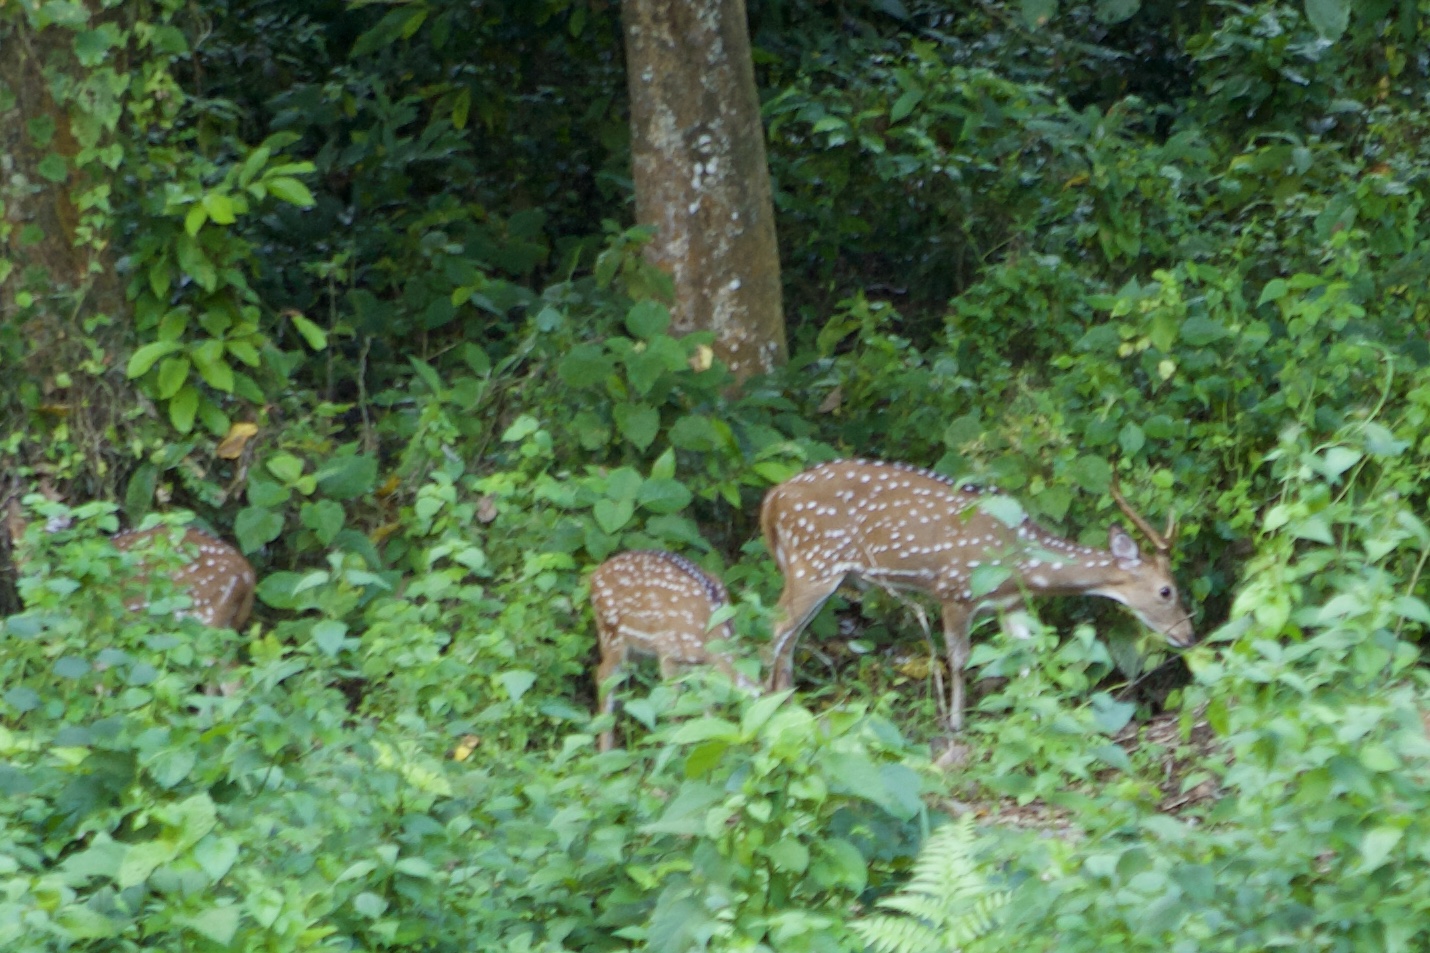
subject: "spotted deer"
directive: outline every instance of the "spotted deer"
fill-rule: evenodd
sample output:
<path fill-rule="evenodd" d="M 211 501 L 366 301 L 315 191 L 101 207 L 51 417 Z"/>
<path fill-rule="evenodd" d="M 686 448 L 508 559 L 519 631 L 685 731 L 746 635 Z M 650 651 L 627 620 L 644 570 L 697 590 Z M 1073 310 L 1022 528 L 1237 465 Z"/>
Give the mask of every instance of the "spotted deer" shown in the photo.
<path fill-rule="evenodd" d="M 710 649 L 709 641 L 733 639 L 733 629 L 727 621 L 711 628 L 711 614 L 730 601 L 725 586 L 689 560 L 673 553 L 658 550 L 623 551 L 602 563 L 591 576 L 590 591 L 597 627 L 601 658 L 596 673 L 599 712 L 611 713 L 615 703 L 607 689 L 608 681 L 631 653 L 657 656 L 663 677 L 672 679 L 680 666 L 712 663 L 743 689 L 756 687 L 735 668 L 730 656 Z M 614 743 L 614 728 L 608 728 L 599 738 L 600 751 L 610 750 Z"/>
<path fill-rule="evenodd" d="M 187 528 L 176 550 L 185 558 L 171 574 L 175 590 L 189 597 L 190 605 L 175 611 L 176 617 L 192 617 L 209 627 L 239 629 L 248 620 L 254 602 L 256 575 L 250 562 L 234 547 L 198 529 Z M 144 553 L 152 544 L 157 535 L 170 533 L 170 527 L 161 526 L 143 530 L 121 532 L 111 537 L 112 544 L 120 551 L 135 551 L 140 567 L 137 580 L 141 585 L 146 579 L 149 571 Z M 12 541 L 18 541 L 23 534 L 26 522 L 18 500 L 12 497 L 7 504 L 6 524 Z M 126 608 L 133 612 L 144 612 L 150 607 L 147 598 L 140 596 L 126 600 Z"/>
<path fill-rule="evenodd" d="M 1173 646 L 1186 647 L 1195 639 L 1190 617 L 1180 603 L 1169 563 L 1172 523 L 1163 537 L 1129 506 L 1114 483 L 1113 500 L 1154 545 L 1156 552 L 1144 559 L 1133 539 L 1118 525 L 1110 527 L 1108 551 L 1079 545 L 1047 532 L 1013 508 L 987 505 L 998 493 L 906 465 L 866 460 L 841 460 L 813 467 L 772 488 L 764 499 L 760 519 L 765 541 L 785 579 L 771 649 L 771 688 L 784 689 L 792 684 L 792 657 L 798 635 L 847 576 L 888 589 L 922 592 L 940 602 L 949 670 L 949 727 L 961 729 L 964 698 L 963 669 L 968 659 L 970 626 L 980 612 L 1018 607 L 1033 595 L 1096 595 L 1119 601 Z M 1005 615 L 1004 627 L 1014 636 L 1022 633 Z"/>
<path fill-rule="evenodd" d="M 192 617 L 209 627 L 239 629 L 248 621 L 254 603 L 256 576 L 252 565 L 237 549 L 225 542 L 195 528 L 186 528 L 177 550 L 189 558 L 172 573 L 174 588 L 189 597 L 191 605 L 176 612 L 179 617 Z M 115 547 L 122 551 L 135 550 L 142 553 L 157 535 L 170 532 L 168 527 L 161 526 L 145 530 L 122 532 L 111 538 Z M 148 599 L 137 597 L 126 602 L 129 611 L 140 612 L 149 609 Z"/>

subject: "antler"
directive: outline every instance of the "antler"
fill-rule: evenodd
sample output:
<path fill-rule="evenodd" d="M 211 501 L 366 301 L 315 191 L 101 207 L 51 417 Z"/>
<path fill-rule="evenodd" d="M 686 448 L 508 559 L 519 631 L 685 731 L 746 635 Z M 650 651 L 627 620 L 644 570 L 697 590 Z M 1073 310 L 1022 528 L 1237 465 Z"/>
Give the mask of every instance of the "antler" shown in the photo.
<path fill-rule="evenodd" d="M 1115 464 L 1111 474 L 1110 493 L 1117 505 L 1127 517 L 1153 544 L 1160 553 L 1169 553 L 1176 538 L 1176 523 L 1174 514 L 1169 514 L 1167 528 L 1164 535 L 1154 530 L 1147 520 L 1128 503 L 1120 491 L 1120 482 Z"/>

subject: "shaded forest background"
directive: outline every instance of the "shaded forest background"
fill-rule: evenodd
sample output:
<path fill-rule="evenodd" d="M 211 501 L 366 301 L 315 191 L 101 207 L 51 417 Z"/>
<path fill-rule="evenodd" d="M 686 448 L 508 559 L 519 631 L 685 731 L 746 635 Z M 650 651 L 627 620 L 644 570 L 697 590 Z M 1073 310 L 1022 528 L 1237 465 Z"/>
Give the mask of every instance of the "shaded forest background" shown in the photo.
<path fill-rule="evenodd" d="M 651 235 L 636 225 L 620 6 L 603 0 L 0 4 L 0 416 L 0 478 L 34 518 L 11 576 L 18 609 L 0 628 L 0 940 L 6 949 L 917 949 L 912 934 L 868 927 L 870 910 L 906 886 L 921 848 L 950 811 L 977 819 L 965 847 L 925 859 L 945 871 L 921 920 L 974 949 L 1418 949 L 1428 938 L 1424 632 L 1427 493 L 1430 7 L 1415 0 L 1287 4 L 749 0 L 749 27 L 775 203 L 789 363 L 735 387 L 706 333 L 670 334 L 670 281 L 642 253 Z M 1081 599 L 1039 604 L 1044 624 L 1027 643 L 980 629 L 970 675 L 976 699 L 953 759 L 938 723 L 932 664 L 912 616 L 878 593 L 825 610 L 805 640 L 796 695 L 753 700 L 698 675 L 680 691 L 642 676 L 622 688 L 624 750 L 596 755 L 587 572 L 617 549 L 656 546 L 687 553 L 730 585 L 742 655 L 764 648 L 780 583 L 754 524 L 763 491 L 811 464 L 851 454 L 901 460 L 1005 488 L 1049 529 L 1103 546 L 1114 471 L 1139 510 L 1182 518 L 1175 568 L 1206 644 L 1176 659 L 1122 612 Z M 102 534 L 180 508 L 235 542 L 259 568 L 259 616 L 242 634 L 125 611 L 111 579 L 132 568 Z M 228 665 L 238 689 L 210 695 L 215 659 Z"/>

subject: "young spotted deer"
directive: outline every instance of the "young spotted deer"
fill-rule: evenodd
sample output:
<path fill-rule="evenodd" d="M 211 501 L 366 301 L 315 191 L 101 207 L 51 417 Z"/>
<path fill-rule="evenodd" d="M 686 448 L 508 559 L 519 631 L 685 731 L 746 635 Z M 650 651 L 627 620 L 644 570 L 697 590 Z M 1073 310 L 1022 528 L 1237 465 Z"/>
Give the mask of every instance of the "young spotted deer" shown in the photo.
<path fill-rule="evenodd" d="M 711 615 L 730 601 L 723 585 L 686 558 L 661 550 L 624 551 L 603 562 L 590 577 L 590 595 L 596 620 L 601 657 L 596 673 L 599 712 L 612 713 L 615 701 L 607 691 L 608 681 L 631 653 L 657 656 L 663 677 L 672 679 L 680 666 L 712 663 L 743 689 L 756 687 L 735 668 L 730 656 L 711 650 L 709 641 L 733 639 L 733 629 L 727 621 L 711 628 Z M 614 743 L 614 728 L 607 728 L 599 738 L 600 751 L 610 750 Z"/>
<path fill-rule="evenodd" d="M 189 596 L 190 606 L 176 611 L 176 617 L 192 617 L 209 627 L 239 629 L 247 622 L 253 606 L 256 586 L 256 574 L 251 564 L 237 549 L 225 542 L 195 528 L 187 528 L 177 548 L 187 559 L 173 571 L 172 579 L 175 590 Z M 121 532 L 110 538 L 118 550 L 142 552 L 149 547 L 156 536 L 170 532 L 170 527 L 161 526 L 145 530 Z M 137 597 L 126 601 L 126 608 L 136 613 L 149 608 L 148 599 Z M 141 582 L 147 578 L 147 572 L 139 577 Z"/>
<path fill-rule="evenodd" d="M 239 629 L 248 620 L 254 602 L 256 575 L 250 562 L 234 547 L 198 529 L 186 528 L 177 549 L 184 559 L 170 572 L 175 591 L 189 597 L 190 605 L 175 611 L 175 617 L 192 617 L 209 627 Z M 150 571 L 144 554 L 158 535 L 171 533 L 171 527 L 160 526 L 144 530 L 120 532 L 109 539 L 119 551 L 135 551 L 140 567 L 136 582 L 142 586 Z M 12 496 L 7 505 L 6 523 L 12 543 L 19 541 L 25 530 L 26 522 L 18 500 Z M 149 609 L 149 601 L 140 595 L 126 600 L 125 605 L 133 613 Z"/>
<path fill-rule="evenodd" d="M 798 634 L 848 575 L 884 588 L 922 592 L 941 603 L 950 679 L 949 718 L 952 729 L 961 729 L 964 698 L 963 669 L 968 657 L 970 625 L 980 612 L 1021 606 L 1028 595 L 1098 595 L 1123 603 L 1144 623 L 1176 647 L 1189 646 L 1195 638 L 1189 615 L 1181 605 L 1169 564 L 1171 540 L 1158 534 L 1127 504 L 1114 484 L 1114 500 L 1157 550 L 1145 559 L 1132 538 L 1117 525 L 1110 527 L 1108 551 L 1087 547 L 1056 537 L 1024 517 L 1012 527 L 1004 521 L 1010 508 L 983 505 L 998 494 L 906 465 L 860 460 L 841 460 L 814 467 L 769 490 L 760 517 L 765 540 L 785 579 L 772 645 L 771 684 L 776 690 L 791 686 L 793 652 Z M 1005 620 L 1011 634 L 1020 634 Z"/>

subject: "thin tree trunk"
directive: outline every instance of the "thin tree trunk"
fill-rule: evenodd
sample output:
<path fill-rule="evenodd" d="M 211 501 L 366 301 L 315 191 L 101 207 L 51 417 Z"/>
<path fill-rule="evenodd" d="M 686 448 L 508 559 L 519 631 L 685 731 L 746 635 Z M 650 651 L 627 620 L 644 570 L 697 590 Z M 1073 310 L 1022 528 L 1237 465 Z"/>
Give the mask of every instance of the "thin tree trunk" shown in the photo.
<path fill-rule="evenodd" d="M 711 330 L 715 335 L 715 351 L 739 380 L 782 364 L 787 355 L 771 191 L 750 50 L 744 0 L 622 0 L 630 105 L 637 220 L 658 229 L 649 254 L 674 279 L 673 331 Z"/>

